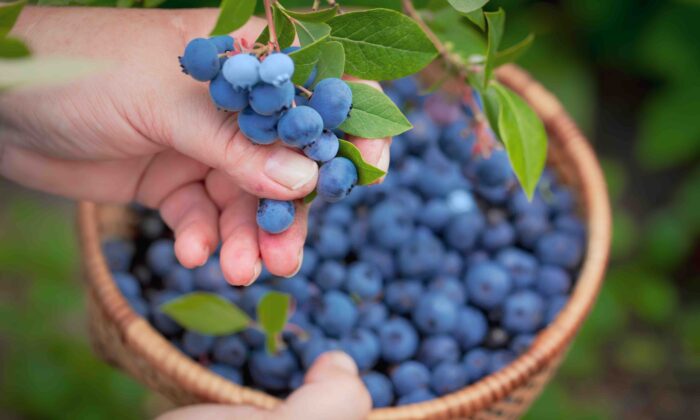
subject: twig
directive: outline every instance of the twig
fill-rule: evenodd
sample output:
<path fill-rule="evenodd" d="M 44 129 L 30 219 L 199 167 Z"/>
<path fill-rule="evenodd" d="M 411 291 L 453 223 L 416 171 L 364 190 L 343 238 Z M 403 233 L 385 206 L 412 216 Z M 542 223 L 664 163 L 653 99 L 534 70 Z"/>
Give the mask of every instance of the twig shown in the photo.
<path fill-rule="evenodd" d="M 296 88 L 298 89 L 308 97 L 310 98 L 312 96 L 313 92 L 307 89 L 303 86 L 299 85 L 295 85 Z"/>
<path fill-rule="evenodd" d="M 317 11 L 320 5 L 320 0 L 314 0 L 313 2 L 312 9 L 313 11 Z"/>
<path fill-rule="evenodd" d="M 272 11 L 272 3 L 277 0 L 264 0 L 264 5 L 270 40 L 276 50 L 277 49 L 279 52 L 279 45 L 275 27 L 274 22 Z"/>

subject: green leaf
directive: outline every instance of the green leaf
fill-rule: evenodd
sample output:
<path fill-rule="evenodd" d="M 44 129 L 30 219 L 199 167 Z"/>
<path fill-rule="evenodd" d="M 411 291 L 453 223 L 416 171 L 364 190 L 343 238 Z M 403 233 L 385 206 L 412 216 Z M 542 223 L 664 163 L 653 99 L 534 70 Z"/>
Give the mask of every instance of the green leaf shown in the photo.
<path fill-rule="evenodd" d="M 292 45 L 296 36 L 296 32 L 294 24 L 290 20 L 282 11 L 277 8 L 273 8 L 273 19 L 278 40 L 279 48 L 282 49 L 286 48 Z M 264 44 L 269 42 L 269 28 L 266 26 L 256 41 Z"/>
<path fill-rule="evenodd" d="M 317 65 L 317 73 L 314 85 L 319 81 L 328 78 L 340 78 L 344 74 L 345 60 L 345 56 L 343 46 L 339 42 L 329 41 L 320 45 L 320 53 Z"/>
<path fill-rule="evenodd" d="M 147 8 L 153 8 L 157 7 L 166 1 L 164 0 L 144 0 L 143 3 L 144 7 Z"/>
<path fill-rule="evenodd" d="M 470 25 L 465 25 L 462 21 L 461 17 L 449 8 L 445 8 L 430 15 L 425 16 L 426 20 L 431 28 L 450 51 L 457 53 L 465 62 L 472 56 L 477 54 L 483 56 L 486 54 L 486 43 L 482 33 L 477 29 Z"/>
<path fill-rule="evenodd" d="M 0 90 L 23 87 L 52 85 L 65 83 L 103 69 L 108 63 L 94 60 L 74 58 L 44 57 L 25 57 L 10 59 L 0 59 Z"/>
<path fill-rule="evenodd" d="M 314 190 L 305 197 L 304 196 L 303 203 L 306 204 L 310 204 L 317 196 L 317 192 L 318 191 Z"/>
<path fill-rule="evenodd" d="M 478 9 L 471 12 L 465 13 L 463 14 L 467 19 L 473 23 L 483 31 L 486 28 L 486 24 L 483 9 Z"/>
<path fill-rule="evenodd" d="M 505 22 L 505 13 L 501 8 L 496 12 L 486 12 L 485 16 L 488 23 L 487 38 L 488 40 L 486 58 L 486 62 L 484 70 L 484 89 L 487 86 L 491 78 L 493 70 L 495 67 L 495 60 L 502 38 Z"/>
<path fill-rule="evenodd" d="M 498 120 L 500 109 L 500 98 L 494 86 L 490 85 L 486 90 L 482 92 L 481 96 L 484 107 L 484 112 L 494 133 L 499 133 Z"/>
<path fill-rule="evenodd" d="M 12 58 L 25 57 L 30 55 L 30 52 L 28 48 L 21 40 L 15 38 L 11 38 L 0 38 L 0 57 L 5 58 Z"/>
<path fill-rule="evenodd" d="M 257 320 L 259 325 L 262 329 L 266 336 L 266 348 L 269 353 L 276 353 L 278 341 L 278 335 L 282 332 L 287 321 L 290 304 L 290 296 L 283 293 L 273 291 L 265 294 L 257 306 Z"/>
<path fill-rule="evenodd" d="M 392 101 L 380 91 L 363 83 L 347 82 L 352 92 L 352 109 L 348 118 L 341 124 L 340 129 L 349 134 L 364 138 L 377 139 L 400 134 L 412 128 L 411 124 Z"/>
<path fill-rule="evenodd" d="M 247 314 L 224 298 L 215 293 L 194 292 L 170 301 L 160 306 L 161 311 L 172 318 L 185 328 L 202 334 L 219 336 L 239 332 L 249 327 L 252 321 Z"/>
<path fill-rule="evenodd" d="M 117 0 L 116 5 L 116 7 L 121 8 L 129 8 L 133 6 L 135 2 L 135 0 Z M 145 7 L 145 3 L 144 1 L 144 5 Z"/>
<path fill-rule="evenodd" d="M 345 51 L 345 72 L 364 79 L 385 80 L 399 78 L 415 73 L 423 68 L 433 60 L 437 53 L 436 49 L 420 28 L 413 20 L 398 12 L 386 9 L 372 9 L 364 11 L 346 13 L 335 17 L 328 22 L 332 29 L 330 38 L 341 43 Z"/>
<path fill-rule="evenodd" d="M 347 158 L 353 162 L 358 172 L 358 185 L 365 185 L 370 184 L 376 181 L 386 174 L 386 172 L 367 163 L 363 159 L 359 150 L 355 145 L 348 141 L 341 139 L 338 155 L 339 156 Z"/>
<path fill-rule="evenodd" d="M 531 198 L 545 165 L 547 146 L 547 138 L 543 123 L 527 103 L 516 94 L 500 84 L 493 84 L 499 98 L 498 128 L 500 137 L 504 144 L 515 173 L 528 197 Z"/>
<path fill-rule="evenodd" d="M 293 52 L 289 54 L 289 57 L 293 59 L 295 66 L 295 70 L 292 79 L 293 83 L 300 85 L 306 82 L 317 63 L 321 52 L 321 47 L 323 43 L 315 43 Z"/>
<path fill-rule="evenodd" d="M 514 62 L 515 61 L 530 48 L 535 38 L 534 34 L 530 33 L 528 36 L 518 43 L 508 48 L 497 53 L 494 59 L 494 68 L 510 62 Z"/>
<path fill-rule="evenodd" d="M 305 22 L 296 22 L 294 25 L 296 28 L 299 38 L 301 46 L 307 46 L 325 39 L 330 35 L 331 27 L 325 23 Z"/>
<path fill-rule="evenodd" d="M 337 13 L 340 7 L 336 4 L 334 7 L 323 9 L 317 11 L 307 12 L 298 12 L 290 10 L 284 9 L 284 12 L 289 16 L 300 21 L 309 22 L 324 22 L 334 17 Z"/>
<path fill-rule="evenodd" d="M 0 38 L 5 37 L 10 31 L 14 25 L 21 11 L 26 4 L 26 0 L 20 0 L 15 2 L 7 3 L 0 4 Z"/>
<path fill-rule="evenodd" d="M 218 19 L 210 34 L 211 35 L 220 35 L 227 34 L 241 27 L 249 20 L 253 13 L 256 5 L 256 0 L 222 0 L 220 7 L 220 11 Z"/>
<path fill-rule="evenodd" d="M 490 0 L 447 0 L 450 5 L 456 10 L 461 13 L 469 13 L 482 8 Z"/>

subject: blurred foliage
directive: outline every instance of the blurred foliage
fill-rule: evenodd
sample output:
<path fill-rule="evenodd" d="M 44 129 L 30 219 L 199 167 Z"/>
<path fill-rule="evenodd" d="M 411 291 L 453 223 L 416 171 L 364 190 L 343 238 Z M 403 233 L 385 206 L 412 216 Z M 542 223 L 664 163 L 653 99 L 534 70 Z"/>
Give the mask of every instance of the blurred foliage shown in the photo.
<path fill-rule="evenodd" d="M 691 0 L 659 2 L 580 0 L 539 1 L 531 0 L 492 0 L 488 8 L 504 7 L 509 15 L 504 45 L 511 45 L 531 31 L 537 35 L 533 47 L 519 62 L 559 97 L 597 149 L 607 178 L 615 216 L 611 268 L 596 305 L 575 340 L 559 372 L 526 416 L 531 419 L 663 419 L 694 418 L 700 410 L 697 379 L 700 374 L 700 242 L 697 235 L 700 230 L 700 126 L 695 120 L 700 113 L 700 48 L 700 4 Z M 10 194 L 0 189 L 0 325 L 0 363 L 3 367 L 1 402 L 15 417 L 46 418 L 128 418 L 144 416 L 135 407 L 144 406 L 144 390 L 129 379 L 94 359 L 86 342 L 85 324 L 71 220 L 62 204 L 59 209 L 34 195 Z M 117 5 L 139 7 L 158 5 L 159 1 L 91 0 L 39 0 L 39 4 Z M 161 8 L 216 6 L 217 0 L 164 0 Z M 282 0 L 288 7 L 309 7 L 311 0 Z M 344 6 L 378 4 L 377 0 L 341 1 Z M 455 28 L 455 48 L 470 48 L 462 39 Z M 400 8 L 400 0 L 381 1 L 383 7 Z"/>

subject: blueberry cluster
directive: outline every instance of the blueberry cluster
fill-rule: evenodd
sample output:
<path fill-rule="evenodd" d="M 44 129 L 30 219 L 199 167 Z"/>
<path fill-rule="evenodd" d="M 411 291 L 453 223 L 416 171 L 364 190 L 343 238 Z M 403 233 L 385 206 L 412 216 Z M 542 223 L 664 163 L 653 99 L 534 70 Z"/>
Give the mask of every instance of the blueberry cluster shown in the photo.
<path fill-rule="evenodd" d="M 586 230 L 575 210 L 575 196 L 547 170 L 532 201 L 528 201 L 516 182 L 508 160 L 503 151 L 494 151 L 488 159 L 472 154 L 471 115 L 439 94 L 421 97 L 414 79 L 401 79 L 385 89 L 402 108 L 407 109 L 414 128 L 392 143 L 392 167 L 383 185 L 355 188 L 343 203 L 314 202 L 309 214 L 309 235 L 300 272 L 289 280 L 272 276 L 264 270 L 256 284 L 245 288 L 229 287 L 223 277 L 216 254 L 205 266 L 187 271 L 175 261 L 171 237 L 155 214 L 142 212 L 138 239 L 133 242 L 109 241 L 104 249 L 116 282 L 133 307 L 186 354 L 230 380 L 282 396 L 300 386 L 305 371 L 321 353 L 335 348 L 347 352 L 356 362 L 376 407 L 414 403 L 450 393 L 501 369 L 530 347 L 537 333 L 553 320 L 566 303 L 583 258 Z M 253 316 L 258 301 L 271 289 L 291 295 L 296 305 L 289 322 L 297 327 L 283 334 L 287 347 L 275 355 L 265 352 L 263 335 L 253 328 L 232 336 L 214 338 L 184 330 L 157 309 L 160 303 L 194 290 L 217 292 Z"/>
<path fill-rule="evenodd" d="M 315 68 L 302 89 L 295 87 L 291 80 L 295 69 L 293 60 L 287 55 L 299 47 L 290 47 L 280 52 L 267 54 L 261 59 L 254 54 L 236 51 L 233 38 L 226 35 L 208 39 L 198 38 L 189 42 L 180 61 L 183 71 L 199 81 L 210 81 L 209 91 L 212 100 L 219 109 L 238 113 L 238 125 L 242 133 L 254 144 L 263 145 L 274 144 L 279 138 L 286 146 L 302 150 L 305 155 L 321 164 L 317 188 L 317 195 L 327 201 L 334 202 L 343 199 L 352 189 L 358 181 L 357 169 L 350 159 L 337 156 L 340 143 L 338 137 L 344 134 L 337 129 L 348 117 L 352 104 L 352 93 L 347 83 L 337 78 L 328 78 L 318 81 L 311 95 L 305 95 L 316 78 Z M 268 233 L 281 233 L 291 226 L 295 213 L 294 203 L 261 198 L 257 212 L 257 224 Z"/>

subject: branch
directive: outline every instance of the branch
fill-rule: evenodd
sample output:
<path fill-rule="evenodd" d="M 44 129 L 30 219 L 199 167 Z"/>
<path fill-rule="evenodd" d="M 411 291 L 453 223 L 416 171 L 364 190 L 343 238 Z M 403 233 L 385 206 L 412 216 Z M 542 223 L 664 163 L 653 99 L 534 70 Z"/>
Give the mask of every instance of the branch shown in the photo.
<path fill-rule="evenodd" d="M 279 52 L 279 45 L 275 27 L 274 22 L 272 11 L 272 3 L 277 0 L 264 0 L 264 5 L 270 40 L 276 50 L 277 49 Z"/>

